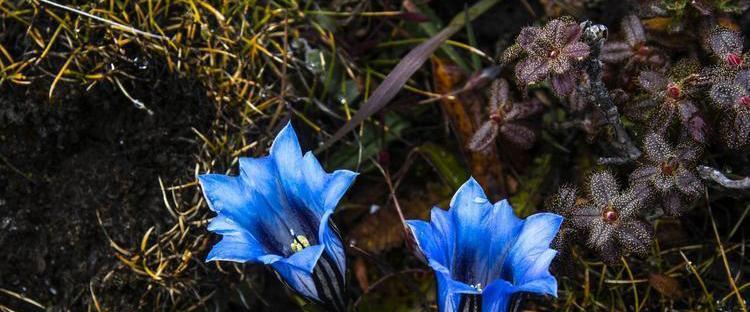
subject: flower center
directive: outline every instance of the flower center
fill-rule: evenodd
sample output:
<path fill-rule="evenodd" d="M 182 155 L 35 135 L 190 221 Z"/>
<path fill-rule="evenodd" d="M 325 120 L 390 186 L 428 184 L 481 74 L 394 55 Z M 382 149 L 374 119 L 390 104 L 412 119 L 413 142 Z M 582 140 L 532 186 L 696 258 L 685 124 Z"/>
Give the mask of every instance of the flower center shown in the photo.
<path fill-rule="evenodd" d="M 482 284 L 480 283 L 476 283 L 478 284 L 472 285 L 470 286 L 475 289 L 481 293 L 483 291 L 482 286 Z"/>
<path fill-rule="evenodd" d="M 296 253 L 303 250 L 305 248 L 310 246 L 309 240 L 308 240 L 306 236 L 302 235 L 294 235 L 294 231 L 290 230 L 291 233 L 293 237 L 293 240 L 290 245 L 291 249 L 293 253 Z"/>
<path fill-rule="evenodd" d="M 504 113 L 500 110 L 497 111 L 492 113 L 491 113 L 489 117 L 492 121 L 496 123 L 500 123 L 503 121 L 504 117 Z"/>
<path fill-rule="evenodd" d="M 678 99 L 682 96 L 681 92 L 681 88 L 676 84 L 672 82 L 670 82 L 667 86 L 667 95 L 671 98 L 676 99 Z"/>
<path fill-rule="evenodd" d="M 604 212 L 602 216 L 604 221 L 609 224 L 613 223 L 619 219 L 619 215 L 613 208 L 611 204 L 610 204 Z"/>
<path fill-rule="evenodd" d="M 634 51 L 633 55 L 634 54 L 635 59 L 639 61 L 639 62 L 643 62 L 647 60 L 649 55 L 651 54 L 651 52 L 650 48 L 646 46 L 642 43 L 638 43 L 633 49 Z"/>
<path fill-rule="evenodd" d="M 750 96 L 742 96 L 739 101 L 740 104 L 746 107 L 750 107 Z"/>
<path fill-rule="evenodd" d="M 742 58 L 738 55 L 734 53 L 728 53 L 725 58 L 728 63 L 736 67 L 737 67 L 741 66 L 743 62 Z"/>
<path fill-rule="evenodd" d="M 636 53 L 642 56 L 645 56 L 649 54 L 650 53 L 650 49 L 648 47 L 641 43 L 642 44 L 638 44 L 636 50 L 637 51 Z"/>
<path fill-rule="evenodd" d="M 664 175 L 673 175 L 679 164 L 675 162 L 673 158 L 671 158 L 661 163 L 661 170 Z"/>

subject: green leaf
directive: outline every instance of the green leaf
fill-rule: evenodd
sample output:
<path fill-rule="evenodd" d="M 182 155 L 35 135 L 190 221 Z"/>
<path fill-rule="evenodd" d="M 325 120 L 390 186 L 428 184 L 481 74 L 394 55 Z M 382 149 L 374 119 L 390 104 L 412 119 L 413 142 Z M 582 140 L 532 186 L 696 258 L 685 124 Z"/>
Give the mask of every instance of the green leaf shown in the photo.
<path fill-rule="evenodd" d="M 419 147 L 419 149 L 428 161 L 448 184 L 449 184 L 452 189 L 457 189 L 469 178 L 469 173 L 466 167 L 460 162 L 455 154 L 433 143 L 426 143 Z"/>
<path fill-rule="evenodd" d="M 517 193 L 511 200 L 512 205 L 516 214 L 522 218 L 535 213 L 542 204 L 542 199 L 540 191 L 544 183 L 552 168 L 552 154 L 544 154 L 535 158 L 527 174 L 519 178 L 519 189 Z"/>
<path fill-rule="evenodd" d="M 377 126 L 370 124 L 366 124 L 362 136 L 360 137 L 361 147 L 361 151 L 359 145 L 353 145 L 347 146 L 337 151 L 333 154 L 328 162 L 327 167 L 330 168 L 343 169 L 341 168 L 356 170 L 362 162 L 366 166 L 359 168 L 360 173 L 374 169 L 370 163 L 365 161 L 370 157 L 377 155 L 385 146 L 397 139 L 405 128 L 409 127 L 409 123 L 394 113 L 390 113 L 385 115 L 385 130 Z"/>

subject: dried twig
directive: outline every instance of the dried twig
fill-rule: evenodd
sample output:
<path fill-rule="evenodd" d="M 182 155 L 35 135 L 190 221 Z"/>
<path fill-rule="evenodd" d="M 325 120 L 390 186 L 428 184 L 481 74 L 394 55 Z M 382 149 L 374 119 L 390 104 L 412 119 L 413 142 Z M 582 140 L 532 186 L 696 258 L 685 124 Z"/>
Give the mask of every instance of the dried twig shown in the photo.
<path fill-rule="evenodd" d="M 363 292 L 356 300 L 353 304 L 353 307 L 356 308 L 360 305 L 365 296 L 385 282 L 393 277 L 404 274 L 423 274 L 430 271 L 423 269 L 406 269 L 401 271 L 393 272 L 387 274 L 376 281 L 366 289 Z"/>
<path fill-rule="evenodd" d="M 395 210 L 396 208 L 397 213 L 402 225 L 404 233 L 404 239 L 408 239 L 410 235 L 410 232 L 405 219 L 404 215 L 395 192 L 395 189 L 391 180 L 391 175 L 375 160 L 371 159 L 374 166 L 380 171 L 384 178 L 389 190 L 392 201 L 393 199 Z"/>
<path fill-rule="evenodd" d="M 750 177 L 746 177 L 741 179 L 732 179 L 728 178 L 725 174 L 718 170 L 714 168 L 702 165 L 696 167 L 699 174 L 703 179 L 712 180 L 721 185 L 727 188 L 738 189 L 750 189 Z"/>

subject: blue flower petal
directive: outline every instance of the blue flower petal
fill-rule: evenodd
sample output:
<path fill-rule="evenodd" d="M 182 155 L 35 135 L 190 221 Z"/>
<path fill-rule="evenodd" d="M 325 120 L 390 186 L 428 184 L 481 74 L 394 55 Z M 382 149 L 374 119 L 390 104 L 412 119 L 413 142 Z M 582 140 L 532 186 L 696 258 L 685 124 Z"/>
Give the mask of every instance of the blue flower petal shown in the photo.
<path fill-rule="evenodd" d="M 340 273 L 346 272 L 345 251 L 342 243 L 339 234 L 332 229 L 329 223 L 330 215 L 334 212 L 331 210 L 323 216 L 319 232 L 319 241 L 325 248 L 326 253 L 332 257 Z"/>
<path fill-rule="evenodd" d="M 274 163 L 279 177 L 283 177 L 280 181 L 290 200 L 295 206 L 304 206 L 305 203 L 298 196 L 302 194 L 307 194 L 308 190 L 305 181 L 305 177 L 302 168 L 302 154 L 296 133 L 290 123 L 288 123 L 277 135 L 270 149 L 270 157 Z"/>
<path fill-rule="evenodd" d="M 447 265 L 443 238 L 436 235 L 431 224 L 427 222 L 419 220 L 407 220 L 406 222 L 412 233 L 424 257 L 429 261 L 435 261 L 443 266 Z"/>
<path fill-rule="evenodd" d="M 471 286 L 455 280 L 450 277 L 450 273 L 444 268 L 441 270 L 435 270 L 437 282 L 438 310 L 444 312 L 454 312 L 458 311 L 462 294 L 480 294 L 479 290 Z"/>
<path fill-rule="evenodd" d="M 305 180 L 307 191 L 301 194 L 302 200 L 307 207 L 314 208 L 320 216 L 321 221 L 318 230 L 320 243 L 326 246 L 326 251 L 334 260 L 340 272 L 345 272 L 345 256 L 344 249 L 339 236 L 329 225 L 329 220 L 333 212 L 341 198 L 346 192 L 358 174 L 347 170 L 337 170 L 330 174 L 326 173 L 320 164 L 312 153 L 308 152 L 303 158 L 302 163 L 302 170 L 305 174 Z"/>
<path fill-rule="evenodd" d="M 284 256 L 291 253 L 290 245 L 294 238 L 291 232 L 294 231 L 294 235 L 304 235 L 309 239 L 311 244 L 317 244 L 317 234 L 320 218 L 314 211 L 295 203 L 286 192 L 282 183 L 283 177 L 276 173 L 275 164 L 270 156 L 262 158 L 240 158 L 240 175 L 247 186 L 249 192 L 253 195 L 242 210 L 243 215 L 237 216 L 246 220 L 253 220 L 256 224 L 248 224 L 247 228 L 253 231 L 264 231 L 265 235 L 259 233 L 255 235 L 262 241 L 283 249 Z M 270 240 L 265 241 L 261 238 L 266 236 Z"/>
<path fill-rule="evenodd" d="M 438 304 L 441 311 L 454 311 L 460 303 L 461 294 L 478 293 L 478 288 L 486 287 L 482 292 L 483 311 L 507 311 L 513 293 L 522 291 L 553 295 L 557 293 L 557 282 L 548 269 L 557 252 L 549 248 L 549 244 L 559 229 L 563 217 L 554 214 L 546 213 L 535 214 L 524 220 L 517 218 L 506 200 L 490 204 L 480 185 L 472 178 L 459 188 L 451 201 L 450 209 L 446 212 L 438 208 L 433 209 L 430 223 L 413 220 L 406 221 L 420 249 L 435 272 L 438 283 Z"/>
<path fill-rule="evenodd" d="M 506 268 L 512 270 L 513 281 L 514 285 L 520 286 L 537 278 L 543 273 L 542 268 L 546 269 L 552 259 L 546 260 L 546 265 L 542 266 L 543 262 L 537 264 L 537 258 L 541 257 L 545 259 L 550 256 L 554 257 L 554 254 L 548 253 L 550 243 L 558 231 L 563 218 L 559 215 L 548 213 L 539 213 L 531 216 L 526 219 L 520 234 L 510 252 L 510 258 L 505 262 Z"/>
<path fill-rule="evenodd" d="M 518 290 L 511 284 L 507 281 L 500 279 L 487 286 L 482 293 L 482 311 L 508 311 L 508 310 L 512 296 Z"/>
<path fill-rule="evenodd" d="M 450 269 L 451 273 L 456 279 L 466 281 L 478 280 L 478 273 L 475 269 L 477 265 L 483 266 L 490 261 L 487 248 L 482 248 L 487 244 L 486 240 L 489 236 L 491 229 L 487 218 L 492 206 L 489 202 L 482 188 L 474 179 L 470 178 L 467 182 L 462 185 L 451 200 L 449 213 L 452 217 L 454 240 L 447 243 L 454 243 Z"/>
<path fill-rule="evenodd" d="M 262 262 L 258 259 L 268 253 L 258 241 L 253 236 L 232 220 L 220 215 L 212 219 L 208 226 L 208 230 L 223 235 L 221 241 L 214 245 L 207 257 L 206 261 L 222 260 L 226 261 L 245 262 L 251 261 L 256 262 Z"/>
<path fill-rule="evenodd" d="M 251 194 L 243 183 L 240 178 L 217 174 L 205 174 L 198 177 L 200 183 L 205 197 L 207 201 L 209 208 L 217 213 L 225 211 L 230 212 L 236 212 L 244 210 L 247 203 L 251 201 Z"/>
<path fill-rule="evenodd" d="M 437 207 L 433 207 L 431 211 L 431 226 L 436 239 L 436 243 L 443 247 L 432 252 L 431 252 L 433 260 L 437 261 L 446 267 L 450 267 L 450 261 L 455 247 L 455 236 L 452 217 L 450 212 L 449 212 Z"/>
<path fill-rule="evenodd" d="M 554 276 L 549 271 L 549 267 L 551 262 L 558 252 L 552 249 L 547 249 L 528 265 L 525 272 L 520 280 L 515 281 L 520 291 L 551 295 L 557 298 L 557 282 Z"/>
<path fill-rule="evenodd" d="M 337 170 L 329 174 L 324 170 L 316 158 L 311 152 L 307 152 L 303 158 L 303 166 L 302 171 L 305 173 L 308 190 L 307 194 L 311 194 L 316 195 L 315 198 L 307 198 L 308 204 L 316 206 L 319 210 L 320 216 L 329 210 L 333 210 L 351 185 L 358 174 L 348 170 Z"/>
<path fill-rule="evenodd" d="M 480 280 L 484 283 L 488 285 L 496 278 L 504 275 L 504 266 L 513 246 L 512 242 L 516 241 L 521 231 L 524 221 L 517 217 L 507 200 L 503 200 L 494 204 L 487 218 L 487 223 L 486 227 L 490 230 L 485 242 L 487 245 L 487 258 L 489 260 L 487 264 L 477 263 L 475 269 Z"/>
<path fill-rule="evenodd" d="M 210 252 L 207 260 L 223 260 L 243 262 L 251 261 L 271 265 L 284 281 L 303 296 L 319 300 L 312 274 L 324 251 L 328 253 L 343 277 L 345 270 L 345 258 L 343 245 L 329 220 L 337 204 L 358 174 L 345 170 L 339 170 L 330 174 L 325 172 L 313 154 L 308 152 L 303 158 L 293 127 L 288 123 L 274 140 L 269 156 L 258 158 L 240 158 L 240 177 L 233 177 L 214 174 L 200 175 L 199 180 L 210 208 L 219 214 L 210 223 L 208 229 L 224 237 Z M 297 253 L 294 249 L 306 241 L 310 245 Z"/>
<path fill-rule="evenodd" d="M 305 248 L 294 254 L 288 258 L 283 258 L 270 264 L 287 284 L 301 295 L 312 299 L 319 300 L 318 294 L 313 281 L 312 272 L 318 260 L 321 256 L 324 250 L 324 246 L 320 245 L 316 245 Z"/>
<path fill-rule="evenodd" d="M 235 223 L 243 230 L 256 239 L 258 243 L 263 244 L 267 251 L 283 253 L 284 249 L 279 245 L 280 241 L 291 242 L 291 236 L 281 219 L 277 217 L 279 208 L 275 208 L 265 203 L 270 202 L 255 191 L 255 187 L 246 183 L 243 178 L 214 174 L 206 174 L 198 176 L 205 197 L 210 208 L 214 211 Z"/>

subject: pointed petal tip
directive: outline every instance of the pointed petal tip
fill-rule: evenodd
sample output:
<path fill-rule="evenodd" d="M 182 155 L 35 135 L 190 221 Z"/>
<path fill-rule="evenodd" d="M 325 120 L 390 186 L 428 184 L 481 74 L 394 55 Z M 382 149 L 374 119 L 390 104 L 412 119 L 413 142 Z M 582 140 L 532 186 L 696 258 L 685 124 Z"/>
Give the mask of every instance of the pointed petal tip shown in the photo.
<path fill-rule="evenodd" d="M 547 228 L 542 232 L 546 232 L 551 235 L 550 240 L 555 236 L 559 229 L 564 219 L 562 216 L 554 213 L 547 212 L 543 212 L 534 214 L 526 218 L 525 223 L 532 224 L 528 230 L 538 230 L 541 228 Z"/>
<path fill-rule="evenodd" d="M 503 199 L 493 204 L 494 206 L 501 207 L 507 207 L 512 209 L 512 207 L 508 199 L 506 198 Z M 515 216 L 515 211 L 514 214 Z"/>
<path fill-rule="evenodd" d="M 216 261 L 218 260 L 213 249 L 212 249 L 207 256 L 204 262 L 207 263 L 212 261 Z"/>
<path fill-rule="evenodd" d="M 299 144 L 298 137 L 295 130 L 289 121 L 277 134 L 272 143 L 270 150 L 270 155 L 273 157 L 292 157 L 301 158 L 301 148 Z"/>
<path fill-rule="evenodd" d="M 470 194 L 474 193 L 475 197 L 470 199 L 474 200 L 476 198 L 483 199 L 483 203 L 487 201 L 487 198 L 482 187 L 476 180 L 472 175 L 465 183 L 461 185 L 455 193 L 450 202 L 450 207 L 454 207 L 456 203 L 456 200 L 461 199 L 465 199 L 462 195 Z"/>

